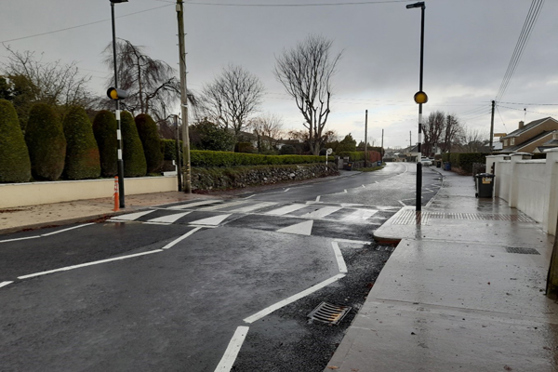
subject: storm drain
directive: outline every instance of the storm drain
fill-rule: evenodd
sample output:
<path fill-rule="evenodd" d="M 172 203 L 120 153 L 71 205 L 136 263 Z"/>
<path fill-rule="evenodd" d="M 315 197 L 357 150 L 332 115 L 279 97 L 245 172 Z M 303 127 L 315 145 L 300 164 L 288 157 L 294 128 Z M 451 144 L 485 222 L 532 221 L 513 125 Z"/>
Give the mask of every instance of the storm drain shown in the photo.
<path fill-rule="evenodd" d="M 510 247 L 506 247 L 506 251 L 509 253 L 524 254 L 541 255 L 540 254 L 536 249 L 532 248 L 528 248 Z"/>
<path fill-rule="evenodd" d="M 340 306 L 332 304 L 326 302 L 322 302 L 312 311 L 307 315 L 309 319 L 329 324 L 336 325 L 340 322 L 351 309 L 351 307 L 345 306 Z"/>

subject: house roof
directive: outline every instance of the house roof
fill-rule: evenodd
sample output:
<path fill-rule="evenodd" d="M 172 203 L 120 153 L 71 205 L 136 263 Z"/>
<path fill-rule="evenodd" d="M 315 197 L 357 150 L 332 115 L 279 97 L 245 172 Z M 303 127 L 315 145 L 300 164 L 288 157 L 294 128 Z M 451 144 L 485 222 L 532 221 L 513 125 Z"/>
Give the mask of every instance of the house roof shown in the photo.
<path fill-rule="evenodd" d="M 546 131 L 522 143 L 515 146 L 508 147 L 502 150 L 498 151 L 498 153 L 511 153 L 518 152 L 523 148 L 547 136 L 552 135 L 553 131 Z"/>
<path fill-rule="evenodd" d="M 522 128 L 516 130 L 501 138 L 505 139 L 513 137 L 516 137 L 528 131 L 545 122 L 550 119 L 558 124 L 558 121 L 551 117 L 548 117 L 540 119 L 531 122 L 527 124 Z"/>

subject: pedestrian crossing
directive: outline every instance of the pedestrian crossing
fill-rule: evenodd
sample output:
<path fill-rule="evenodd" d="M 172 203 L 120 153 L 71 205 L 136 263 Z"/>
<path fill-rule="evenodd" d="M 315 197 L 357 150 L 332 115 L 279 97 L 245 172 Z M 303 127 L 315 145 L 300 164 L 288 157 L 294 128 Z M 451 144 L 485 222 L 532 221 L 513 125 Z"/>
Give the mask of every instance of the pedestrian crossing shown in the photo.
<path fill-rule="evenodd" d="M 139 222 L 153 224 L 178 224 L 207 227 L 217 227 L 225 225 L 235 227 L 273 231 L 290 234 L 327 236 L 332 234 L 337 236 L 340 231 L 352 231 L 351 239 L 367 239 L 370 233 L 361 233 L 378 227 L 388 218 L 399 209 L 399 207 L 381 206 L 372 207 L 354 204 L 328 204 L 316 202 L 298 203 L 289 203 L 271 202 L 248 199 L 236 200 L 220 200 L 212 199 L 184 203 L 155 208 L 148 210 L 115 216 L 111 218 L 109 222 Z M 360 234 L 353 233 L 360 230 Z"/>

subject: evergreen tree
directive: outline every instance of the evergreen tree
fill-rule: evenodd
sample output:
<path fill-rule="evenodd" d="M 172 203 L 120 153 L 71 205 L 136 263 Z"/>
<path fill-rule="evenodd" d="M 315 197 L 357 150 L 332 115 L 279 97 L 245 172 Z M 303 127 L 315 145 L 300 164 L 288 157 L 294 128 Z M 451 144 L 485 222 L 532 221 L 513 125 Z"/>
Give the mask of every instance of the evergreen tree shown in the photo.
<path fill-rule="evenodd" d="M 147 114 L 141 114 L 136 116 L 135 121 L 137 128 L 143 147 L 147 165 L 147 174 L 159 171 L 163 162 L 163 155 L 161 148 L 160 141 L 156 124 L 152 118 Z"/>
<path fill-rule="evenodd" d="M 123 143 L 123 151 L 124 173 L 124 177 L 138 177 L 145 176 L 147 172 L 147 165 L 142 143 L 133 117 L 129 112 L 121 112 L 121 124 Z"/>
<path fill-rule="evenodd" d="M 33 177 L 40 180 L 57 180 L 61 175 L 64 169 L 64 164 L 66 152 L 66 140 L 64 136 L 62 123 L 52 107 L 46 104 L 39 103 L 33 106 L 29 114 L 29 118 L 26 129 L 25 140 L 28 146 L 32 169 Z"/>
<path fill-rule="evenodd" d="M 98 178 L 101 173 L 99 150 L 94 135 L 92 125 L 85 110 L 81 107 L 73 106 L 67 113 L 63 121 L 64 133 L 67 143 L 66 157 L 64 174 L 66 178 L 71 180 L 82 179 Z"/>
<path fill-rule="evenodd" d="M 30 180 L 31 176 L 31 165 L 28 151 L 15 109 L 9 101 L 0 98 L 0 183 L 17 182 L 26 182 Z"/>
<path fill-rule="evenodd" d="M 96 115 L 93 122 L 93 130 L 100 154 L 101 174 L 104 177 L 113 177 L 117 175 L 117 136 L 116 138 L 117 123 L 114 114 L 108 110 L 103 110 Z"/>

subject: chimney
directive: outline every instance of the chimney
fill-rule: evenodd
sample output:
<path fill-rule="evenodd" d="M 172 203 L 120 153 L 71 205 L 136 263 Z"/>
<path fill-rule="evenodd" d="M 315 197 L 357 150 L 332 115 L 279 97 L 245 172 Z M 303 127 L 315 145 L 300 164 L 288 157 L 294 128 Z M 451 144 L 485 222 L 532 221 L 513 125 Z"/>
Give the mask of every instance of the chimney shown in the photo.
<path fill-rule="evenodd" d="M 524 128 L 524 121 L 519 121 L 519 129 L 520 129 Z"/>

